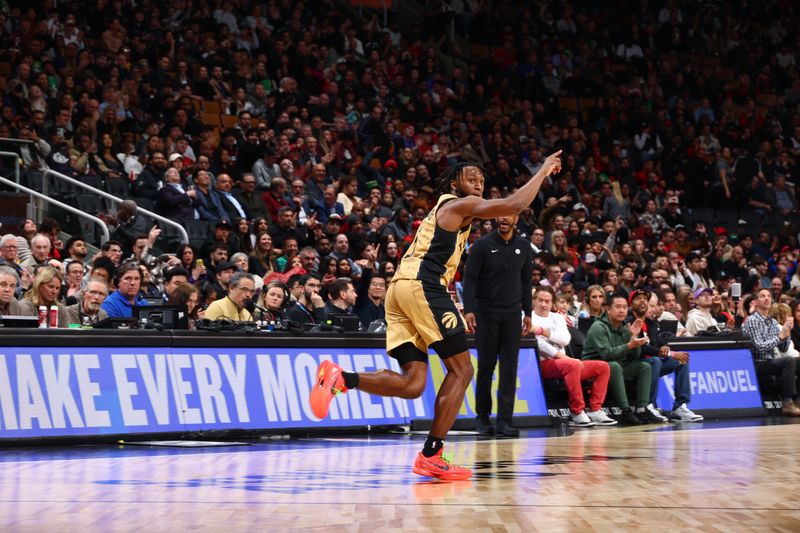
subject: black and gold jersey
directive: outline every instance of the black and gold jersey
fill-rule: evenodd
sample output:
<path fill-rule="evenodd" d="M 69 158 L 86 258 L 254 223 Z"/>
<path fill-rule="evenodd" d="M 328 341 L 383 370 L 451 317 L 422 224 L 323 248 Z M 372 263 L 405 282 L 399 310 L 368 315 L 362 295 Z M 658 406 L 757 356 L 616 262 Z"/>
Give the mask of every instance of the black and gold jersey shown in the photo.
<path fill-rule="evenodd" d="M 470 232 L 470 224 L 456 232 L 444 230 L 437 223 L 437 212 L 444 203 L 459 198 L 451 194 L 444 194 L 439 199 L 436 205 L 421 223 L 410 246 L 404 255 L 392 281 L 407 279 L 419 280 L 426 284 L 435 284 L 447 287 L 452 280 L 467 242 Z"/>

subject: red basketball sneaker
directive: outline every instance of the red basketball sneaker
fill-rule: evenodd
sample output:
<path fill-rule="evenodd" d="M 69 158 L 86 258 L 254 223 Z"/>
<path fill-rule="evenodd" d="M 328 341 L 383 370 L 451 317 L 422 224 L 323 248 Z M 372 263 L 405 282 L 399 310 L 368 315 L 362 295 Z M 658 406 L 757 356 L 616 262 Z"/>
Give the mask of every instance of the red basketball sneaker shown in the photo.
<path fill-rule="evenodd" d="M 432 477 L 444 480 L 465 480 L 471 477 L 472 471 L 468 469 L 454 465 L 443 455 L 443 449 L 440 449 L 438 453 L 432 457 L 426 457 L 419 451 L 413 467 L 413 472 L 423 476 Z"/>
<path fill-rule="evenodd" d="M 330 403 L 335 396 L 348 390 L 345 386 L 341 368 L 337 365 L 329 360 L 325 360 L 319 365 L 316 376 L 316 380 L 310 392 L 309 402 L 313 413 L 320 419 L 325 418 L 328 413 Z"/>

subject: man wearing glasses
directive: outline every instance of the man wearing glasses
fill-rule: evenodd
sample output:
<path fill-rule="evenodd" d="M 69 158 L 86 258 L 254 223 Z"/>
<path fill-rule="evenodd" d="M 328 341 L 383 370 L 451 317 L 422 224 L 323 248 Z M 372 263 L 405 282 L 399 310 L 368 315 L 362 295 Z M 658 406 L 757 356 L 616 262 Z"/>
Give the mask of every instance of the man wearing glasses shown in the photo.
<path fill-rule="evenodd" d="M 204 314 L 204 318 L 211 320 L 228 319 L 238 321 L 253 321 L 252 314 L 244 307 L 252 297 L 255 291 L 255 284 L 254 277 L 250 274 L 243 272 L 237 272 L 231 279 L 227 296 L 211 303 Z"/>
<path fill-rule="evenodd" d="M 15 298 L 15 294 L 19 279 L 18 275 L 13 268 L 7 265 L 4 265 L 0 267 L 0 315 L 6 316 L 15 315 L 23 315 L 24 313 L 19 301 Z"/>
<path fill-rule="evenodd" d="M 545 234 L 544 230 L 538 228 L 533 230 L 531 237 L 531 244 L 534 254 L 535 255 L 545 250 L 544 243 L 545 238 Z"/>

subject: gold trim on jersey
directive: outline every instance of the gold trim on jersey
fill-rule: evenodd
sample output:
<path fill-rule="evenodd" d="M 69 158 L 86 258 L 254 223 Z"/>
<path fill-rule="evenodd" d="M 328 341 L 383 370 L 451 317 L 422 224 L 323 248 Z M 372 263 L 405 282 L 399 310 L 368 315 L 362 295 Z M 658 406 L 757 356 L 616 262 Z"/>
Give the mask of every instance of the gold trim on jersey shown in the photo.
<path fill-rule="evenodd" d="M 402 279 L 414 279 L 429 283 L 440 284 L 446 287 L 452 281 L 465 248 L 470 231 L 470 225 L 455 232 L 443 229 L 437 223 L 437 212 L 445 202 L 459 198 L 452 194 L 444 194 L 439 199 L 436 205 L 421 223 L 410 246 L 405 253 L 393 278 L 393 282 Z"/>

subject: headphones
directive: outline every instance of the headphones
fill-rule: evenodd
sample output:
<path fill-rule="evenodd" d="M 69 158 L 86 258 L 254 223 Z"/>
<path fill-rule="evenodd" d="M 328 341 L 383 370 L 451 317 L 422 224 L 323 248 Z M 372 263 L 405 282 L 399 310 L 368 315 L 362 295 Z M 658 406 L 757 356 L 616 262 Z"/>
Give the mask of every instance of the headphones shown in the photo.
<path fill-rule="evenodd" d="M 269 289 L 274 288 L 280 288 L 283 293 L 283 299 L 281 305 L 278 310 L 282 311 L 285 310 L 289 303 L 291 299 L 291 294 L 287 286 L 282 282 L 275 280 L 273 280 L 263 287 L 262 292 L 262 296 L 265 296 Z"/>

